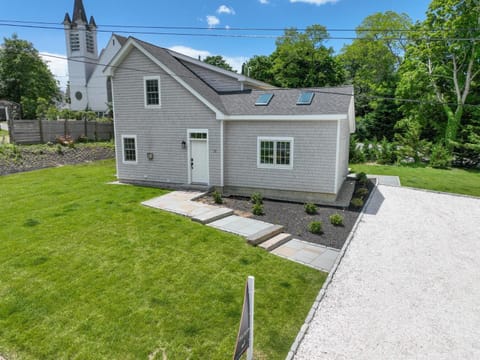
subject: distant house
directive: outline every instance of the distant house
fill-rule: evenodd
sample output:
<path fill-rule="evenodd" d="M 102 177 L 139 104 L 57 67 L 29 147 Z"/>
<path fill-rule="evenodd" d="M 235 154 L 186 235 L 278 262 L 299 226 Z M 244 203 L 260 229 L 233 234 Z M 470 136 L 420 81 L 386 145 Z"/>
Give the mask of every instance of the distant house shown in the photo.
<path fill-rule="evenodd" d="M 130 37 L 114 57 L 104 72 L 112 80 L 115 124 L 117 175 L 120 182 L 179 188 L 217 188 L 229 194 L 248 195 L 257 190 L 268 198 L 298 201 L 334 202 L 348 172 L 349 136 L 355 129 L 353 87 L 302 89 L 279 89 L 236 73 L 230 72 L 163 48 Z"/>

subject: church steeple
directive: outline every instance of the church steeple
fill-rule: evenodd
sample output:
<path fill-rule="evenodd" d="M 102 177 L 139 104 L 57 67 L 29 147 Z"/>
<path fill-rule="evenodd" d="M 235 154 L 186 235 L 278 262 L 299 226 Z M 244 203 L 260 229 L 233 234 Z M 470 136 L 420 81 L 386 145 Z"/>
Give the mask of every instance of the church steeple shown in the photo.
<path fill-rule="evenodd" d="M 81 22 L 85 24 L 87 24 L 87 18 L 84 6 L 82 0 L 75 0 L 73 14 L 72 22 L 77 23 L 77 24 Z"/>

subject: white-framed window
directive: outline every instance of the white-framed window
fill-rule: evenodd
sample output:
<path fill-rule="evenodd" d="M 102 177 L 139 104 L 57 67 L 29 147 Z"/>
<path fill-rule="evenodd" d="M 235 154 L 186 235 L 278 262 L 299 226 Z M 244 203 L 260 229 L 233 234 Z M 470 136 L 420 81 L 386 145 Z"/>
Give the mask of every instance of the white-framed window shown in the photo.
<path fill-rule="evenodd" d="M 137 139 L 136 135 L 122 135 L 122 149 L 123 163 L 130 164 L 136 164 L 137 162 L 138 157 L 137 144 Z"/>
<path fill-rule="evenodd" d="M 160 79 L 160 76 L 144 76 L 144 87 L 145 107 L 149 108 L 150 107 L 161 107 Z"/>
<path fill-rule="evenodd" d="M 257 137 L 257 167 L 264 168 L 293 169 L 293 151 L 294 141 L 293 137 Z"/>

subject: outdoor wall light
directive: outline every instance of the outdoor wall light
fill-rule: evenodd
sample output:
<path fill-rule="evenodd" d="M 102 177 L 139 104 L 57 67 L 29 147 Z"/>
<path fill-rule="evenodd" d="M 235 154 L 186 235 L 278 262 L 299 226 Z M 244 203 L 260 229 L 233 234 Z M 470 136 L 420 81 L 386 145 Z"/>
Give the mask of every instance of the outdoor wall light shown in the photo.
<path fill-rule="evenodd" d="M 181 144 L 182 149 L 186 149 L 186 142 L 184 141 L 182 141 Z"/>
<path fill-rule="evenodd" d="M 149 160 L 153 160 L 154 158 L 154 154 L 152 152 L 148 152 L 147 155 L 147 159 Z"/>

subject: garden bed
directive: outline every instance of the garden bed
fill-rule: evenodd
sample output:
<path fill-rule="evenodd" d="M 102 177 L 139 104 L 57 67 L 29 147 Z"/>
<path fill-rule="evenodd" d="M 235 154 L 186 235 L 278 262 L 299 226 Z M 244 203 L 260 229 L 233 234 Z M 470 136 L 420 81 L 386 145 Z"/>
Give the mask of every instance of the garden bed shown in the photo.
<path fill-rule="evenodd" d="M 223 206 L 233 209 L 237 215 L 248 217 L 279 225 L 283 225 L 286 232 L 292 234 L 294 238 L 339 249 L 341 249 L 353 227 L 360 213 L 361 208 L 350 206 L 346 209 L 324 206 L 317 206 L 317 214 L 311 216 L 305 212 L 304 204 L 298 203 L 278 201 L 263 199 L 264 215 L 259 216 L 251 214 L 253 205 L 249 198 L 237 197 L 223 197 Z M 308 226 L 313 221 L 321 221 L 323 232 L 321 235 L 313 234 L 308 230 Z M 343 218 L 343 226 L 335 226 L 330 223 L 329 217 L 334 214 L 340 214 Z M 210 194 L 199 199 L 199 201 L 214 204 L 213 196 Z M 373 182 L 369 181 L 367 183 L 368 194 L 364 196 L 365 203 L 374 187 Z M 362 186 L 357 181 L 355 191 Z"/>

